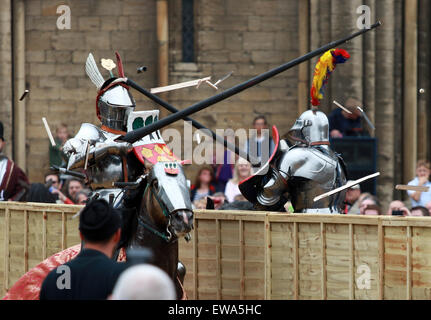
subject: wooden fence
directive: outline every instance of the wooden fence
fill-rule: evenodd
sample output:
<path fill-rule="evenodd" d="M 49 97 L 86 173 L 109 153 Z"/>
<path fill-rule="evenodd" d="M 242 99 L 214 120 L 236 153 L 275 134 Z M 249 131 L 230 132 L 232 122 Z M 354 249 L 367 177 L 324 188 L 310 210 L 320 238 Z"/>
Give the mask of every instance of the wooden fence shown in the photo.
<path fill-rule="evenodd" d="M 191 243 L 181 242 L 180 257 L 188 268 L 185 285 L 190 299 L 431 299 L 431 218 L 381 216 L 377 217 L 365 216 L 285 214 L 274 213 L 211 211 L 195 213 L 195 229 Z"/>
<path fill-rule="evenodd" d="M 66 248 L 80 243 L 78 228 L 79 219 L 72 219 L 72 216 L 83 206 L 71 205 L 66 205 L 12 202 L 0 202 L 0 297 L 3 297 L 7 291 L 22 275 L 48 257 Z"/>
<path fill-rule="evenodd" d="M 239 211 L 209 211 L 201 210 L 195 212 L 195 228 L 190 243 L 180 240 L 180 259 L 187 267 L 185 285 L 189 298 L 194 299 L 431 299 L 431 218 L 382 216 L 378 217 L 331 215 L 286 214 Z M 24 273 L 47 257 L 63 249 L 79 243 L 78 220 L 71 218 L 82 206 L 0 202 L 0 292 L 2 296 Z"/>

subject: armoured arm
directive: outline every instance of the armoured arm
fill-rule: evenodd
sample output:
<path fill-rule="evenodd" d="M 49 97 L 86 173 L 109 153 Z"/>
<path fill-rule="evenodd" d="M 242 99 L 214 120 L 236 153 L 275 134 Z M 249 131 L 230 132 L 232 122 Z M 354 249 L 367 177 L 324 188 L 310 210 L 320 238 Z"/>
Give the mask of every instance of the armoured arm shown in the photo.
<path fill-rule="evenodd" d="M 269 178 L 262 188 L 262 189 L 258 194 L 257 199 L 260 205 L 267 207 L 270 207 L 275 205 L 280 201 L 281 197 L 288 189 L 287 181 L 288 179 L 288 175 L 272 167 L 270 167 L 268 174 L 268 178 Z"/>
<path fill-rule="evenodd" d="M 67 169 L 72 169 L 84 167 L 87 154 L 88 149 L 88 157 L 89 165 L 95 162 L 109 154 L 124 155 L 133 148 L 129 142 L 118 142 L 114 140 L 120 135 L 108 134 L 92 124 L 84 123 L 74 138 L 68 140 L 63 147 L 63 153 L 68 163 Z"/>
<path fill-rule="evenodd" d="M 89 163 L 94 163 L 106 156 L 107 154 L 126 155 L 132 148 L 132 144 L 125 142 L 118 142 L 111 140 L 107 140 L 103 142 L 94 142 L 90 140 L 81 139 L 77 138 L 73 138 L 67 141 L 63 149 L 64 154 L 68 157 L 68 162 L 67 169 L 71 169 L 80 168 L 84 167 L 86 156 L 87 158 L 87 142 L 90 146 L 88 154 L 88 159 Z"/>

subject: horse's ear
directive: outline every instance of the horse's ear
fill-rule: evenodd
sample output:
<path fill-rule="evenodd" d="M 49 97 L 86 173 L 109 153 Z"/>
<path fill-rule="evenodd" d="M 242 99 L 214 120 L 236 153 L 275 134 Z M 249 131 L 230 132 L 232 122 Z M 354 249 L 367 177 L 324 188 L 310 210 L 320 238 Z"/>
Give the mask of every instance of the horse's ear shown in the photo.
<path fill-rule="evenodd" d="M 181 160 L 179 163 L 183 166 L 187 166 L 192 164 L 192 161 L 189 159 L 185 160 Z"/>

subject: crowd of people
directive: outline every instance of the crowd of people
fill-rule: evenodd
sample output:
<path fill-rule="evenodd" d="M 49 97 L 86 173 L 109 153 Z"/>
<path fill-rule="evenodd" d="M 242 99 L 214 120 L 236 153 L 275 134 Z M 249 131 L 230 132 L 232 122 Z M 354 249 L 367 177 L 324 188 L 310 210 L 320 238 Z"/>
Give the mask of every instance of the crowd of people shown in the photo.
<path fill-rule="evenodd" d="M 90 190 L 85 188 L 83 181 L 77 178 L 52 171 L 47 171 L 44 176 L 44 182 L 30 183 L 28 178 L 24 172 L 12 161 L 2 154 L 6 144 L 4 137 L 4 127 L 0 121 L 0 200 L 36 202 L 47 203 L 72 204 L 85 204 L 90 194 Z M 61 154 L 61 149 L 64 144 L 70 137 L 67 126 L 68 125 L 62 124 L 56 128 L 55 146 L 50 145 L 49 150 L 50 167 L 55 166 L 64 166 L 65 162 Z"/>
<path fill-rule="evenodd" d="M 386 211 L 382 207 L 376 197 L 368 193 L 361 193 L 360 186 L 356 185 L 347 190 L 346 195 L 346 203 L 344 213 L 347 214 L 374 215 L 414 216 L 431 216 L 431 188 L 426 191 L 407 191 L 409 199 L 404 202 L 399 200 L 395 200 L 390 203 Z M 431 173 L 430 163 L 421 160 L 417 162 L 416 171 L 416 177 L 407 184 L 410 186 L 418 186 L 431 187 L 431 182 L 428 180 Z"/>

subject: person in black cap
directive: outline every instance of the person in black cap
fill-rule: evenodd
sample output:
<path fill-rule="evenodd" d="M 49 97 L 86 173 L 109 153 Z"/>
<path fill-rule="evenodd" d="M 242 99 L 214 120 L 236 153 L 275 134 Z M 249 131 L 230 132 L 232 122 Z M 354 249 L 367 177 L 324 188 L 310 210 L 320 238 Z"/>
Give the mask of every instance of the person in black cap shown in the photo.
<path fill-rule="evenodd" d="M 29 185 L 28 179 L 25 173 L 11 160 L 6 157 L 3 153 L 4 148 L 6 144 L 4 137 L 4 130 L 3 125 L 0 121 L 0 201 L 5 201 L 9 200 L 16 201 L 22 200 L 25 192 L 25 187 Z"/>
<path fill-rule="evenodd" d="M 45 279 L 42 285 L 40 293 L 40 300 L 105 300 L 112 292 L 115 284 L 121 272 L 125 270 L 128 265 L 125 263 L 119 263 L 111 260 L 112 256 L 121 236 L 121 216 L 119 211 L 113 208 L 104 200 L 94 200 L 87 204 L 80 214 L 80 220 L 79 224 L 80 236 L 84 243 L 82 250 L 75 258 L 51 271 Z"/>

